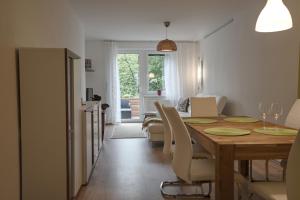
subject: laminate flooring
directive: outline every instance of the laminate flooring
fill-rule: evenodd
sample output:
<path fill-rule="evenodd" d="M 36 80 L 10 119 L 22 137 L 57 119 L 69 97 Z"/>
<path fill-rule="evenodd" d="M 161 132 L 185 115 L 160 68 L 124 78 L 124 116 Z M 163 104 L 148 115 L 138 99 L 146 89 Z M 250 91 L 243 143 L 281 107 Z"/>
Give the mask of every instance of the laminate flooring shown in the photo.
<path fill-rule="evenodd" d="M 112 131 L 112 126 L 107 126 L 105 136 L 104 143 L 101 152 L 90 181 L 88 185 L 82 187 L 76 199 L 81 200 L 161 200 L 163 199 L 160 193 L 160 182 L 166 180 L 176 180 L 176 177 L 173 172 L 171 166 L 171 161 L 162 154 L 162 144 L 152 144 L 146 138 L 130 139 L 109 139 Z M 254 168 L 254 176 L 262 179 L 264 170 L 264 164 L 260 161 L 256 161 Z M 282 169 L 274 165 L 271 169 L 270 173 L 272 178 L 279 178 Z M 199 188 L 190 188 L 187 190 L 199 191 Z M 215 199 L 213 193 L 211 199 Z M 183 192 L 188 189 L 183 188 Z M 254 199 L 260 199 L 255 197 Z"/>

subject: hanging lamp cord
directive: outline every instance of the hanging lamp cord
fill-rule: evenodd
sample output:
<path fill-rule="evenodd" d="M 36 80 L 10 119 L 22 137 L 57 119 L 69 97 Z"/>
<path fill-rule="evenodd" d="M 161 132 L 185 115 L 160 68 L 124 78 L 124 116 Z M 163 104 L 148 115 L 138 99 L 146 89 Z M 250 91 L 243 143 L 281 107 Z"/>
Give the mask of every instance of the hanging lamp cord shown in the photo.
<path fill-rule="evenodd" d="M 164 22 L 164 24 L 166 28 L 166 39 L 168 39 L 168 27 L 170 26 L 170 22 L 169 21 L 165 21 L 167 22 Z"/>

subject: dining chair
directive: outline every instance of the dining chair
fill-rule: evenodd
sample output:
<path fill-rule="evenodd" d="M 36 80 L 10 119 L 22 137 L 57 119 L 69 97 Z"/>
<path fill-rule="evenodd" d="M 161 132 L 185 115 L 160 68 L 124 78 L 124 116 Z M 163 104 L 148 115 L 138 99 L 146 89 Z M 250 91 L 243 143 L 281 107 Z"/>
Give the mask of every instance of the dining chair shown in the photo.
<path fill-rule="evenodd" d="M 256 183 L 251 185 L 254 189 L 251 190 L 258 191 L 263 190 L 261 191 L 273 190 L 278 191 L 278 194 L 284 194 L 286 190 L 285 189 L 284 185 L 285 187 L 287 164 L 287 160 L 280 160 L 280 165 L 281 165 L 283 169 L 282 176 L 282 180 L 281 182 L 277 182 L 271 181 L 272 186 L 270 186 L 264 182 L 260 182 L 253 180 L 252 175 L 252 161 L 250 161 L 250 181 L 254 182 Z M 284 125 L 288 127 L 296 129 L 300 129 L 300 99 L 297 99 L 290 110 L 288 114 Z M 268 182 L 270 181 L 269 178 L 269 160 L 266 160 L 265 167 L 265 181 Z M 283 198 L 286 198 L 286 195 L 283 195 Z M 271 192 L 267 192 L 268 195 Z M 263 192 L 259 192 L 257 193 L 261 193 Z"/>
<path fill-rule="evenodd" d="M 191 100 L 191 116 L 194 117 L 217 117 L 218 115 L 218 113 L 216 101 L 216 97 L 191 97 L 190 102 Z"/>
<path fill-rule="evenodd" d="M 267 181 L 261 182 L 249 182 L 249 190 L 251 193 L 248 199 L 251 199 L 255 194 L 267 200 L 300 200 L 300 192 L 299 188 L 300 182 L 300 175 L 299 171 L 300 167 L 300 131 L 299 131 L 294 143 L 291 148 L 288 159 L 287 166 L 286 174 L 287 174 L 286 182 L 281 182 L 283 181 L 277 182 L 273 181 L 265 182 Z"/>
<path fill-rule="evenodd" d="M 300 99 L 297 99 L 290 110 L 288 114 L 285 122 L 285 126 L 297 129 L 300 129 Z"/>
<path fill-rule="evenodd" d="M 300 129 L 300 99 L 297 99 L 290 110 L 285 121 L 285 126 L 290 128 L 299 129 Z M 282 177 L 284 181 L 285 179 L 287 163 L 287 160 L 281 160 L 280 163 L 283 169 L 283 175 Z M 269 163 L 268 159 L 266 162 L 266 180 L 270 179 L 269 178 L 269 171 L 268 169 Z"/>
<path fill-rule="evenodd" d="M 169 125 L 168 119 L 167 119 L 165 114 L 162 108 L 162 106 L 157 100 L 154 104 L 162 120 L 163 125 L 164 129 L 164 140 L 163 153 L 167 155 L 171 155 L 172 153 L 172 142 L 173 140 L 170 126 Z"/>
<path fill-rule="evenodd" d="M 164 130 L 164 140 L 163 153 L 166 155 L 170 155 L 171 157 L 173 153 L 175 148 L 176 144 L 173 144 L 173 136 L 172 129 L 171 129 L 167 118 L 162 108 L 162 106 L 157 100 L 154 104 L 161 118 L 163 124 Z M 196 144 L 192 144 L 193 146 L 194 151 L 193 152 L 193 158 L 203 158 L 203 159 L 212 157 L 205 149 Z"/>
<path fill-rule="evenodd" d="M 300 99 L 297 99 L 290 110 L 288 114 L 285 122 L 285 126 L 296 129 L 300 129 Z M 285 174 L 287 163 L 287 161 L 285 160 L 281 160 L 281 165 L 283 168 L 283 179 L 285 179 Z"/>
<path fill-rule="evenodd" d="M 175 108 L 171 107 L 163 107 L 162 108 L 167 118 L 173 133 L 175 141 L 176 147 L 173 154 L 172 164 L 172 168 L 174 172 L 179 179 L 178 181 L 166 181 L 162 182 L 160 187 L 161 193 L 164 198 L 206 198 L 210 196 L 211 190 L 211 184 L 214 180 L 215 176 L 215 161 L 212 159 L 193 159 L 193 149 L 190 136 L 188 131 L 184 123 Z M 188 185 L 192 186 L 197 185 L 201 186 L 205 183 L 209 185 L 209 189 L 208 193 L 189 194 L 183 193 L 172 194 L 168 193 L 163 189 L 168 186 L 179 186 Z"/>

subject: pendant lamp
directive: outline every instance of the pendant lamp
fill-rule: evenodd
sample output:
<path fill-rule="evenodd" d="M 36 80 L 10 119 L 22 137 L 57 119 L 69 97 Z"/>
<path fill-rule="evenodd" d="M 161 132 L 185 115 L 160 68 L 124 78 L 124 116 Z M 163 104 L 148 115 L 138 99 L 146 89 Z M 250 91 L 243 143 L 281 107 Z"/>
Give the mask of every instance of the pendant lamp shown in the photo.
<path fill-rule="evenodd" d="M 171 22 L 167 21 L 163 23 L 166 28 L 166 39 L 159 42 L 157 46 L 157 51 L 164 52 L 168 52 L 177 51 L 177 47 L 175 42 L 173 40 L 169 40 L 167 36 L 168 36 L 167 33 L 167 29 L 170 25 L 170 23 Z"/>
<path fill-rule="evenodd" d="M 284 4 L 282 0 L 268 0 L 265 6 L 261 12 L 257 20 L 255 30 L 258 32 L 274 32 L 286 30 L 292 28 L 293 26 L 292 18 L 290 13 L 286 6 Z"/>

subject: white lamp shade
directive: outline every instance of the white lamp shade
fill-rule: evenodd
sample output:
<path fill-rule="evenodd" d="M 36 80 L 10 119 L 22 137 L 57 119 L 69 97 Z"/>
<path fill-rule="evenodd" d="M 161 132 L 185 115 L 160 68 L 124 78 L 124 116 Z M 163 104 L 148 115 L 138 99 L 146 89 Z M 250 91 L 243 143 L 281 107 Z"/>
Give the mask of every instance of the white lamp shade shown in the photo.
<path fill-rule="evenodd" d="M 290 13 L 286 6 L 284 4 L 282 0 L 268 0 L 265 6 L 261 12 L 257 20 L 255 30 L 258 32 L 273 32 L 286 30 L 292 28 L 293 26 L 292 18 Z"/>

